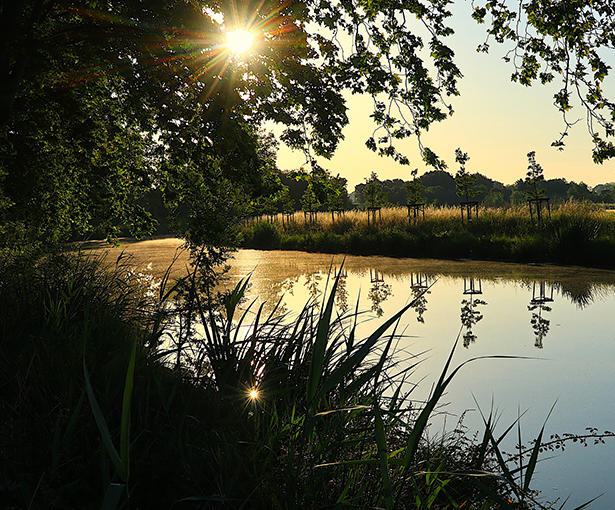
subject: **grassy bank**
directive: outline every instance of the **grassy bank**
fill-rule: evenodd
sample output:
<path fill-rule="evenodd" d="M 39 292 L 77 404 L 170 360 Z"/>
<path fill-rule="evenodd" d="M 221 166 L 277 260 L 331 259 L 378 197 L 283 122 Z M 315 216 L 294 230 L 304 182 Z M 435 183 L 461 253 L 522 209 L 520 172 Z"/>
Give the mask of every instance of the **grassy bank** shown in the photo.
<path fill-rule="evenodd" d="M 447 366 L 427 402 L 414 401 L 400 381 L 412 379 L 412 372 L 398 373 L 394 359 L 395 327 L 405 308 L 365 338 L 355 337 L 356 315 L 340 316 L 335 312 L 335 282 L 322 306 L 307 305 L 297 317 L 264 316 L 260 310 L 240 311 L 245 282 L 226 294 L 221 308 L 211 308 L 189 278 L 177 284 L 149 280 L 121 260 L 110 270 L 97 259 L 74 255 L 31 260 L 5 258 L 0 266 L 0 349 L 0 443 L 2 454 L 0 501 L 1 508 L 162 508 L 271 508 L 543 509 L 530 485 L 541 443 L 520 449 L 526 456 L 505 461 L 489 417 L 482 437 L 467 437 L 462 426 L 444 437 L 426 439 L 425 427 L 456 370 Z"/>
<path fill-rule="evenodd" d="M 615 268 L 615 214 L 589 204 L 570 202 L 554 207 L 550 216 L 539 223 L 531 219 L 528 207 L 481 209 L 478 218 L 462 221 L 459 208 L 427 208 L 423 219 L 409 221 L 405 209 L 384 209 L 377 221 L 368 224 L 367 212 L 353 211 L 332 219 L 331 213 L 319 213 L 317 221 L 305 221 L 302 213 L 296 213 L 290 221 L 278 217 L 272 220 L 253 223 L 247 222 L 243 225 L 243 247 L 263 249 L 285 249 L 363 255 L 382 255 L 396 257 L 435 258 L 453 259 L 466 258 L 509 261 L 572 264 L 611 268 Z"/>

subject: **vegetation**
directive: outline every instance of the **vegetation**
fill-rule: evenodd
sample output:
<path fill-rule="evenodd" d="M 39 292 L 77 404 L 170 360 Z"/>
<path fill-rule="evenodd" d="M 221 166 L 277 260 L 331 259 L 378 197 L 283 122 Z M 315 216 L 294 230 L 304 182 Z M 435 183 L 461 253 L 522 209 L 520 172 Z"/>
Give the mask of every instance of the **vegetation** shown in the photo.
<path fill-rule="evenodd" d="M 389 205 L 396 206 L 406 205 L 408 186 L 416 182 L 421 187 L 422 195 L 422 200 L 431 205 L 444 206 L 453 206 L 458 204 L 461 200 L 456 191 L 455 177 L 447 171 L 429 171 L 408 181 L 400 179 L 388 179 L 379 182 L 384 195 L 384 202 Z M 591 189 L 584 182 L 578 183 L 561 178 L 545 179 L 544 177 L 537 182 L 542 197 L 550 199 L 551 203 L 561 203 L 573 199 L 612 206 L 615 202 L 614 183 L 599 185 Z M 490 178 L 480 173 L 475 173 L 476 179 L 472 188 L 475 192 L 474 199 L 480 202 L 487 207 L 499 207 L 526 203 L 529 194 L 533 189 L 533 183 L 528 180 L 527 175 L 525 179 L 518 178 L 514 183 L 506 185 Z M 352 197 L 357 207 L 363 207 L 365 203 L 364 195 L 365 183 L 356 185 Z"/>
<path fill-rule="evenodd" d="M 303 150 L 310 167 L 306 184 L 316 202 L 336 209 L 346 189 L 317 164 L 317 158 L 331 158 L 348 122 L 344 91 L 371 95 L 376 132 L 365 143 L 370 149 L 408 164 L 393 142 L 412 136 L 418 137 L 423 159 L 438 171 L 447 165 L 422 142 L 421 134 L 454 112 L 447 98 L 456 95 L 460 72 L 445 41 L 450 34 L 448 0 L 331 2 L 120 0 L 28 0 L 3 3 L 0 12 L 0 386 L 1 496 L 5 508 L 139 508 L 200 507 L 303 508 L 313 506 L 454 507 L 475 505 L 526 508 L 534 505 L 529 488 L 541 437 L 521 470 L 509 471 L 501 459 L 490 426 L 478 446 L 460 434 L 433 445 L 421 440 L 428 418 L 449 380 L 443 373 L 433 400 L 411 411 L 386 367 L 391 341 L 383 328 L 361 342 L 332 314 L 331 299 L 319 314 L 310 306 L 287 327 L 275 315 L 263 321 L 257 311 L 250 338 L 235 324 L 242 287 L 220 300 L 211 292 L 230 249 L 241 240 L 236 221 L 245 214 L 268 214 L 289 208 L 285 179 L 275 166 L 276 140 L 261 130 L 266 121 L 284 125 L 282 140 L 291 148 Z M 525 85 L 563 78 L 555 105 L 564 115 L 569 112 L 571 91 L 576 91 L 587 114 L 596 163 L 615 156 L 613 122 L 615 107 L 603 94 L 602 85 L 609 72 L 601 51 L 615 46 L 612 0 L 587 2 L 524 2 L 518 10 L 499 1 L 476 2 L 472 16 L 479 24 L 491 17 L 488 36 L 514 44 L 514 79 Z M 549 249 L 565 258 L 587 238 L 589 262 L 602 242 L 602 253 L 610 253 L 610 225 L 594 213 L 580 217 L 553 214 L 551 238 L 533 229 L 501 242 L 470 230 L 433 229 L 415 234 L 394 224 L 379 231 L 345 229 L 351 217 L 322 232 L 321 227 L 256 225 L 244 237 L 288 245 L 374 252 L 384 247 L 455 252 L 429 239 L 435 235 L 463 254 L 480 239 L 492 254 L 530 251 L 551 239 Z M 113 241 L 122 230 L 139 237 L 155 231 L 153 196 L 167 226 L 190 246 L 194 274 L 171 289 L 164 280 L 157 290 L 120 262 L 109 273 L 99 262 L 56 254 L 64 242 L 97 234 Z M 256 42 L 243 59 L 223 43 L 228 32 L 237 27 L 253 31 Z M 366 354 L 382 339 L 381 356 L 370 364 Z M 261 400 L 245 398 L 255 383 L 263 391 Z M 486 221 L 521 224 L 513 217 Z M 481 476 L 494 467 L 501 477 Z M 196 335 L 197 323 L 206 329 L 204 338 Z M 334 202 L 321 194 L 334 188 Z M 478 478 L 461 475 L 478 469 Z"/>
<path fill-rule="evenodd" d="M 198 244 L 234 243 L 233 221 L 262 196 L 279 192 L 271 187 L 271 140 L 260 130 L 265 120 L 286 126 L 282 139 L 290 147 L 304 151 L 312 172 L 318 166 L 317 159 L 331 157 L 348 122 L 343 91 L 372 95 L 374 101 L 373 120 L 378 127 L 366 146 L 405 165 L 410 161 L 394 146 L 399 139 L 418 137 L 423 159 L 436 170 L 445 170 L 445 161 L 423 144 L 421 134 L 454 112 L 449 97 L 457 95 L 460 73 L 446 39 L 454 32 L 448 25 L 448 1 L 419 1 L 412 5 L 396 2 L 297 2 L 280 7 L 279 2 L 228 2 L 155 0 L 147 2 L 77 0 L 67 5 L 55 0 L 26 0 L 0 11 L 2 56 L 0 69 L 0 229 L 2 245 L 42 243 L 48 245 L 97 233 L 112 239 L 123 229 L 138 237 L 154 230 L 148 199 L 152 189 L 161 196 L 176 234 Z M 609 0 L 587 3 L 565 0 L 564 5 L 536 2 L 505 5 L 500 2 L 476 2 L 471 16 L 487 28 L 488 39 L 479 49 L 487 52 L 490 39 L 514 45 L 509 55 L 514 79 L 524 85 L 563 79 L 554 101 L 566 124 L 563 136 L 553 144 L 562 146 L 575 93 L 587 115 L 597 163 L 614 156 L 612 115 L 615 107 L 602 90 L 610 69 L 601 50 L 613 49 L 613 8 Z M 255 33 L 255 43 L 242 60 L 222 45 L 226 31 L 240 27 Z M 427 60 L 421 52 L 429 46 Z"/>
<path fill-rule="evenodd" d="M 547 189 L 543 187 L 539 187 L 539 184 L 544 182 L 543 170 L 540 164 L 535 160 L 535 151 L 532 151 L 527 154 L 528 160 L 528 171 L 524 181 L 528 188 L 526 195 L 528 199 L 539 199 L 544 197 Z"/>
<path fill-rule="evenodd" d="M 417 175 L 418 173 L 418 169 L 415 169 L 411 172 L 412 180 L 408 182 L 404 185 L 404 189 L 407 195 L 406 202 L 407 205 L 417 205 L 423 203 L 423 186 L 420 180 Z"/>
<path fill-rule="evenodd" d="M 50 257 L 25 267 L 20 260 L 3 261 L 0 273 L 2 287 L 11 291 L 0 296 L 4 313 L 0 324 L 5 362 L 0 365 L 0 442 L 3 454 L 0 502 L 3 508 L 211 508 L 462 508 L 543 509 L 530 487 L 542 440 L 517 448 L 522 453 L 505 462 L 492 417 L 485 416 L 486 432 L 474 441 L 465 435 L 462 424 L 447 436 L 428 440 L 423 432 L 438 401 L 457 371 L 447 364 L 427 403 L 414 402 L 403 383 L 409 374 L 396 373 L 394 346 L 397 321 L 412 302 L 364 339 L 355 335 L 356 314 L 338 315 L 334 308 L 337 281 L 332 281 L 329 297 L 318 306 L 311 302 L 290 322 L 274 312 L 268 317 L 243 302 L 247 280 L 222 297 L 220 309 L 197 290 L 196 273 L 172 287 L 168 281 L 148 281 L 121 258 L 109 269 L 101 260 L 79 256 Z M 600 440 L 604 435 L 595 431 L 583 436 L 561 436 L 545 443 L 545 448 L 561 447 L 568 441 Z"/>
<path fill-rule="evenodd" d="M 375 172 L 372 172 L 369 178 L 366 178 L 366 182 L 365 186 L 364 195 L 365 204 L 367 208 L 377 208 L 382 206 L 384 201 L 384 193 L 381 188 L 381 185 Z"/>
<path fill-rule="evenodd" d="M 456 194 L 467 202 L 472 198 L 481 193 L 473 188 L 477 180 L 478 176 L 477 174 L 471 174 L 466 171 L 465 165 L 470 158 L 468 154 L 463 152 L 458 148 L 455 152 L 455 161 L 460 164 L 460 168 L 454 176 L 455 184 Z"/>
<path fill-rule="evenodd" d="M 283 227 L 279 221 L 261 223 L 251 226 L 244 226 L 242 246 L 265 249 L 288 249 L 364 255 L 381 255 L 402 257 L 457 258 L 485 259 L 524 262 L 547 262 L 612 268 L 615 254 L 615 217 L 609 212 L 586 203 L 570 201 L 553 208 L 550 216 L 537 225 L 531 219 L 527 205 L 508 208 L 487 208 L 472 222 L 463 222 L 455 208 L 427 208 L 424 220 L 409 223 L 406 208 L 391 208 L 383 211 L 382 219 L 377 226 L 369 226 L 366 211 L 347 212 L 343 219 L 332 221 L 325 215 L 321 215 L 317 223 L 308 226 L 301 220 L 287 222 Z"/>

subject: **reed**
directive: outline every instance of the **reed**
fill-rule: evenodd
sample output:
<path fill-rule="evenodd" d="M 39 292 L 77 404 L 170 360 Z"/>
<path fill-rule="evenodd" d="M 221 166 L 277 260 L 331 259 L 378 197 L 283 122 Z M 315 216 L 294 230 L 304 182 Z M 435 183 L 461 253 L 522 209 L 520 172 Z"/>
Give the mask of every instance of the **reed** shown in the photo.
<path fill-rule="evenodd" d="M 329 291 L 322 303 L 309 302 L 296 317 L 255 309 L 246 301 L 246 280 L 217 300 L 200 293 L 197 273 L 172 284 L 166 276 L 161 283 L 145 280 L 122 257 L 110 269 L 103 261 L 78 255 L 46 258 L 26 264 L 23 260 L 4 261 L 0 269 L 1 304 L 0 437 L 3 454 L 0 506 L 4 508 L 236 508 L 475 508 L 544 509 L 530 485 L 542 440 L 520 450 L 522 458 L 505 459 L 490 416 L 485 418 L 485 433 L 477 442 L 461 429 L 433 440 L 424 432 L 439 399 L 462 367 L 452 367 L 450 358 L 427 403 L 412 399 L 412 368 L 400 371 L 394 351 L 400 319 L 411 303 L 365 337 L 357 337 L 358 311 L 346 314 L 335 310 L 336 279 L 329 282 Z M 581 436 L 561 436 L 562 443 Z"/>
<path fill-rule="evenodd" d="M 329 213 L 319 213 L 316 222 L 304 221 L 297 213 L 293 219 L 282 222 L 280 217 L 270 221 L 243 225 L 243 247 L 266 249 L 288 249 L 364 255 L 383 255 L 403 257 L 464 258 L 502 260 L 520 262 L 542 262 L 569 263 L 613 268 L 615 257 L 615 217 L 609 212 L 588 203 L 570 201 L 557 206 L 540 222 L 531 216 L 527 207 L 493 208 L 482 209 L 477 218 L 462 220 L 459 208 L 450 207 L 426 207 L 425 218 L 409 219 L 405 209 L 397 208 L 383 209 L 375 222 L 368 223 L 367 211 L 352 211 L 333 219 Z"/>

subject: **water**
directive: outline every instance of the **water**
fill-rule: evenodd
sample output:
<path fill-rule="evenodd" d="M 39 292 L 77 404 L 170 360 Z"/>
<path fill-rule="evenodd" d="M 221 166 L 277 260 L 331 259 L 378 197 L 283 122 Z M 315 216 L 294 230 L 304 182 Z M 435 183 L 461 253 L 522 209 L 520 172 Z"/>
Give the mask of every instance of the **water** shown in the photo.
<path fill-rule="evenodd" d="M 427 285 L 427 290 L 419 304 L 407 312 L 403 320 L 405 336 L 399 346 L 398 357 L 401 361 L 419 353 L 421 361 L 413 376 L 414 381 L 421 381 L 415 394 L 418 399 L 427 396 L 432 383 L 436 381 L 457 338 L 459 343 L 454 355 L 454 366 L 470 358 L 499 355 L 517 357 L 513 359 L 480 359 L 469 364 L 460 371 L 443 400 L 447 404 L 434 422 L 429 433 L 436 434 L 445 426 L 450 430 L 463 412 L 469 410 L 464 422 L 470 431 L 481 430 L 481 413 L 497 410 L 501 432 L 520 415 L 524 443 L 535 438 L 553 406 L 546 428 L 546 437 L 555 433 L 585 433 L 588 426 L 602 431 L 615 429 L 615 272 L 548 266 L 533 266 L 464 261 L 452 262 L 376 257 L 347 257 L 297 252 L 267 252 L 241 249 L 232 262 L 231 281 L 251 275 L 250 297 L 270 304 L 280 300 L 281 310 L 298 311 L 311 298 L 322 297 L 330 275 L 337 274 L 344 261 L 337 300 L 338 309 L 367 310 L 370 320 L 360 326 L 366 334 L 403 307 Z M 607 444 L 585 447 L 570 443 L 564 452 L 542 455 L 554 457 L 539 463 L 534 485 L 547 500 L 571 498 L 565 508 L 572 508 L 604 493 L 591 509 L 611 509 L 615 507 L 615 489 L 610 486 L 614 470 L 615 439 L 607 440 Z M 504 448 L 512 451 L 515 437 Z"/>

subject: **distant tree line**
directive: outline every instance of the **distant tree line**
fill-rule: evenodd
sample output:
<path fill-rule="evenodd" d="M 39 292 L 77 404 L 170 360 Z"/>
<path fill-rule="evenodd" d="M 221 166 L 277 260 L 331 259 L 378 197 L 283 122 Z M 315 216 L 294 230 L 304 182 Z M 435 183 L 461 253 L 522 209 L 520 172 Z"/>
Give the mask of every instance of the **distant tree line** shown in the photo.
<path fill-rule="evenodd" d="M 246 213 L 252 216 L 262 216 L 299 211 L 312 211 L 327 212 L 333 210 L 346 210 L 356 207 L 363 209 L 369 206 L 404 206 L 409 203 L 421 202 L 430 205 L 457 205 L 466 198 L 463 192 L 461 196 L 453 174 L 443 170 L 430 171 L 418 177 L 414 172 L 412 180 L 394 179 L 379 180 L 375 172 L 363 183 L 356 185 L 353 192 L 348 195 L 346 179 L 332 176 L 328 171 L 319 167 L 311 171 L 300 170 L 288 171 L 273 170 L 269 175 L 268 190 L 252 201 Z M 518 179 L 515 183 L 507 185 L 489 178 L 479 173 L 469 174 L 474 180 L 471 185 L 472 197 L 486 207 L 502 207 L 519 204 L 525 204 L 528 198 L 535 195 L 539 189 L 541 197 L 549 198 L 554 204 L 572 199 L 597 203 L 615 203 L 615 183 L 600 184 L 591 189 L 584 182 L 578 183 L 561 178 L 545 180 L 541 179 L 538 184 L 530 178 Z M 165 234 L 172 231 L 167 211 L 159 190 L 153 190 L 143 199 L 143 205 L 158 222 L 157 234 Z M 180 217 L 189 214 L 187 210 L 175 212 Z"/>
<path fill-rule="evenodd" d="M 578 183 L 561 178 L 542 180 L 540 186 L 544 191 L 543 196 L 555 203 L 572 199 L 589 201 L 595 203 L 615 203 L 615 183 L 601 184 L 591 189 L 583 182 Z M 525 203 L 531 191 L 532 183 L 520 178 L 514 184 L 506 185 L 478 173 L 471 189 L 475 192 L 474 199 L 480 201 L 482 205 L 489 207 L 499 207 Z M 417 178 L 422 186 L 422 195 L 424 202 L 430 205 L 457 205 L 463 199 L 457 194 L 455 178 L 448 171 L 436 170 L 428 172 Z M 403 206 L 407 204 L 408 196 L 407 188 L 413 182 L 400 179 L 378 180 L 383 194 L 382 206 Z M 350 198 L 357 206 L 361 207 L 365 205 L 365 194 L 367 183 L 360 183 L 354 187 L 354 192 L 350 194 Z"/>

